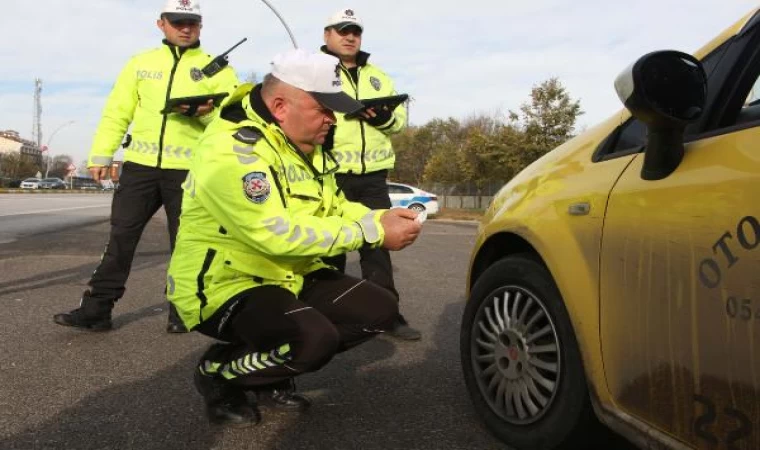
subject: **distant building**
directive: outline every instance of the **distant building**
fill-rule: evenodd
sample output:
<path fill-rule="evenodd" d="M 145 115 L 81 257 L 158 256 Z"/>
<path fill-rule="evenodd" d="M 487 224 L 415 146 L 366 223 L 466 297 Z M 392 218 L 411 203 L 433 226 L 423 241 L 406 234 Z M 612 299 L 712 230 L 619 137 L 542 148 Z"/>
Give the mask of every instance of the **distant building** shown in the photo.
<path fill-rule="evenodd" d="M 11 130 L 4 131 L 0 131 L 0 154 L 11 153 L 13 152 L 18 153 L 23 157 L 27 158 L 36 164 L 40 166 L 42 165 L 42 151 L 33 141 L 22 138 L 17 131 Z"/>

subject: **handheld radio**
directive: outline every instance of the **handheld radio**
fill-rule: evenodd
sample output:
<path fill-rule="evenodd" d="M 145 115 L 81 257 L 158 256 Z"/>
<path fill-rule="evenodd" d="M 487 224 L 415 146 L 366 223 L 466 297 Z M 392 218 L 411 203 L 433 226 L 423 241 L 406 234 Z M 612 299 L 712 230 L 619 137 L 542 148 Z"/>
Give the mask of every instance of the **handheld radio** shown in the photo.
<path fill-rule="evenodd" d="M 218 56 L 214 58 L 211 62 L 201 69 L 201 71 L 206 77 L 210 78 L 218 73 L 229 64 L 227 56 L 231 52 L 236 48 L 247 40 L 247 38 L 243 38 L 242 40 L 237 43 L 225 52 Z"/>

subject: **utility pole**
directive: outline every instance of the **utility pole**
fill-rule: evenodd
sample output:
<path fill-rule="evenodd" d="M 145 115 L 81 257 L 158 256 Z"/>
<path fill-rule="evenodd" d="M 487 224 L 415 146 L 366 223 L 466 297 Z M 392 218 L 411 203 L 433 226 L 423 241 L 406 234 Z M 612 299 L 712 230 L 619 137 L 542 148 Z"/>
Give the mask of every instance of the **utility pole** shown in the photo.
<path fill-rule="evenodd" d="M 406 118 L 406 127 L 408 128 L 410 124 L 410 107 L 413 100 L 414 102 L 414 98 L 410 96 L 406 101 L 406 111 L 407 115 Z"/>
<path fill-rule="evenodd" d="M 34 105 L 33 129 L 32 132 L 32 139 L 36 144 L 38 150 L 41 150 L 42 142 L 43 139 L 41 118 L 42 114 L 42 105 L 41 101 L 42 89 L 42 80 L 36 77 L 35 82 Z"/>
<path fill-rule="evenodd" d="M 47 151 L 47 163 L 44 178 L 48 178 L 49 170 L 50 166 L 50 162 L 52 158 L 50 149 L 50 145 L 55 135 L 63 128 L 76 122 L 72 120 L 61 125 L 51 134 L 45 147 Z"/>
<path fill-rule="evenodd" d="M 270 8 L 280 21 L 286 30 L 288 34 L 295 49 L 298 49 L 298 46 L 294 36 L 291 30 L 285 21 L 283 17 L 274 7 L 269 1 L 265 0 L 261 0 L 266 6 Z"/>

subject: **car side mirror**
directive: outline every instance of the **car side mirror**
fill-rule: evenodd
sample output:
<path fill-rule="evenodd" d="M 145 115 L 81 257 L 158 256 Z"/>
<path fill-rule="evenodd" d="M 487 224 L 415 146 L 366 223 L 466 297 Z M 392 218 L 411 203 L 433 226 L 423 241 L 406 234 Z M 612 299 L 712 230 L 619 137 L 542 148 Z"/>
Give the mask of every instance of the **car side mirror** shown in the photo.
<path fill-rule="evenodd" d="M 646 125 L 648 130 L 647 142 L 641 176 L 644 180 L 659 180 L 667 177 L 678 167 L 684 156 L 683 136 L 686 125 L 699 119 L 704 110 L 707 96 L 707 78 L 702 64 L 694 57 L 685 53 L 669 50 L 653 52 L 643 56 L 621 73 L 615 81 L 615 88 L 620 99 L 633 116 Z"/>

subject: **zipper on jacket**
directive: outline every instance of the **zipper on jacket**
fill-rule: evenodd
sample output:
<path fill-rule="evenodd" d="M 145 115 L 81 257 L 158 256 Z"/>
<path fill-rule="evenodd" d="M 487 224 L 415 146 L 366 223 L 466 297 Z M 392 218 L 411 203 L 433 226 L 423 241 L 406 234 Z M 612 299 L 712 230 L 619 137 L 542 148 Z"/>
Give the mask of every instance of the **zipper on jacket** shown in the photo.
<path fill-rule="evenodd" d="M 282 203 L 283 207 L 287 209 L 287 205 L 284 194 L 283 189 L 276 171 L 275 171 L 274 167 L 270 165 L 269 167 L 270 171 L 272 174 L 274 181 L 279 193 Z"/>
<path fill-rule="evenodd" d="M 174 64 L 171 71 L 168 85 L 165 100 L 165 104 L 170 98 L 174 77 L 180 60 L 184 52 L 180 52 L 178 47 L 168 47 L 174 59 Z M 157 168 L 161 169 L 164 141 L 164 136 L 168 119 L 168 114 L 164 114 L 163 116 L 161 129 L 159 138 L 158 149 Z M 179 51 L 179 55 L 175 51 Z"/>
<path fill-rule="evenodd" d="M 366 173 L 365 153 L 366 149 L 365 124 L 363 120 L 359 120 L 361 136 L 361 142 L 362 140 L 360 159 L 361 157 L 361 166 L 362 168 L 360 173 L 362 174 Z M 341 67 L 346 77 L 351 83 L 355 90 L 355 99 L 359 102 L 359 87 L 361 76 L 361 66 L 357 66 L 357 80 L 355 84 L 347 68 L 341 63 Z"/>

